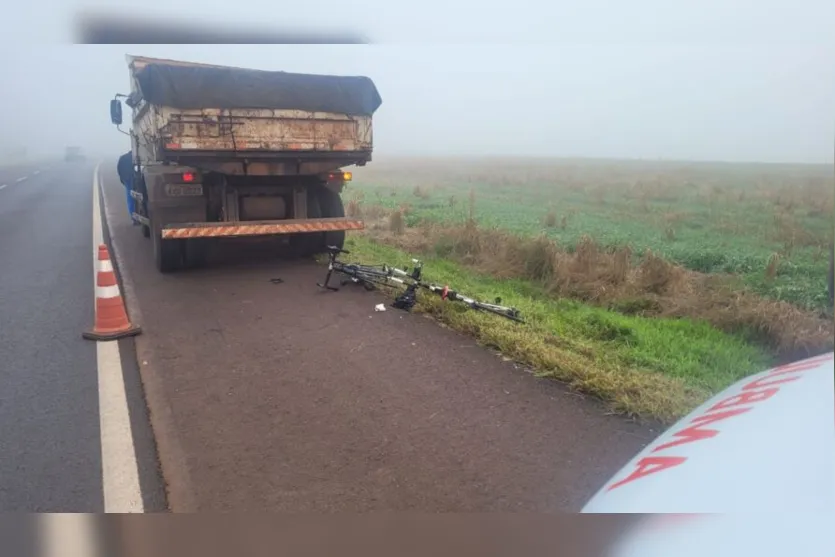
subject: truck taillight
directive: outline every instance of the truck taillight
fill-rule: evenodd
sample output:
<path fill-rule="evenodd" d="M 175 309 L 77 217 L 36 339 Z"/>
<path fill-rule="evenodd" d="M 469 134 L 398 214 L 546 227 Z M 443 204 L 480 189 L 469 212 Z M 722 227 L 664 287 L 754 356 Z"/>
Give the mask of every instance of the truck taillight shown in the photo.
<path fill-rule="evenodd" d="M 352 181 L 352 172 L 342 172 L 340 173 L 330 173 L 328 177 L 329 180 L 333 180 Z"/>
<path fill-rule="evenodd" d="M 195 174 L 191 172 L 186 172 L 182 174 L 182 180 L 185 182 L 194 182 L 195 178 Z"/>

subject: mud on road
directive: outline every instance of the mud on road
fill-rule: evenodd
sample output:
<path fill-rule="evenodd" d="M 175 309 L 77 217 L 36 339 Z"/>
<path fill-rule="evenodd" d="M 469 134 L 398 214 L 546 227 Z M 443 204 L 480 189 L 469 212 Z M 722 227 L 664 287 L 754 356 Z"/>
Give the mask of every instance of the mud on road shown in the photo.
<path fill-rule="evenodd" d="M 382 295 L 348 287 L 337 293 L 321 291 L 315 284 L 323 278 L 323 267 L 311 261 L 284 261 L 273 256 L 268 247 L 252 248 L 243 256 L 234 245 L 204 269 L 161 276 L 153 266 L 150 242 L 127 220 L 124 192 L 111 163 L 102 166 L 101 177 L 110 230 L 131 314 L 145 330 L 136 340 L 137 354 L 172 511 L 352 511 L 405 510 L 459 512 L 466 511 L 576 511 L 615 472 L 658 433 L 606 412 L 600 404 L 571 392 L 552 380 L 535 378 L 529 372 L 422 316 L 395 311 L 373 312 Z"/>

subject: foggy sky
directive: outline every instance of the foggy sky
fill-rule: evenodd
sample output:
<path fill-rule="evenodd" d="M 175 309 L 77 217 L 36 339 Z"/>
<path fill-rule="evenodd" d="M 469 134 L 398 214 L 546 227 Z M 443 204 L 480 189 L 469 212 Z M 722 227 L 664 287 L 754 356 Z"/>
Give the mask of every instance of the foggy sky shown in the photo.
<path fill-rule="evenodd" d="M 78 144 L 94 152 L 127 151 L 130 142 L 109 123 L 108 101 L 117 93 L 129 92 L 125 53 L 275 70 L 370 76 L 376 83 L 384 103 L 375 115 L 375 152 L 380 155 L 509 155 L 825 163 L 832 160 L 835 137 L 835 39 L 823 33 L 835 12 L 826 2 L 792 3 L 778 3 L 795 9 L 764 13 L 753 8 L 779 4 L 771 1 L 727 3 L 701 2 L 702 11 L 665 9 L 666 3 L 648 2 L 656 11 L 618 9 L 602 19 L 593 17 L 593 10 L 568 22 L 549 2 L 550 17 L 528 18 L 528 27 L 542 44 L 494 45 L 471 28 L 467 40 L 483 44 L 453 45 L 404 44 L 420 40 L 414 30 L 433 21 L 436 35 L 467 16 L 461 8 L 440 9 L 433 18 L 418 15 L 401 25 L 405 38 L 400 43 L 369 46 L 189 45 L 121 46 L 23 45 L 2 48 L 0 65 L 5 85 L 0 91 L 0 145 L 25 144 L 32 153 L 60 152 L 67 144 Z M 519 25 L 501 26 L 501 15 L 487 8 L 479 13 L 490 19 L 494 32 L 522 42 L 527 34 Z M 397 42 L 378 7 L 377 17 L 362 20 L 373 39 Z M 645 29 L 645 34 L 618 35 L 618 29 Z M 509 23 L 521 21 L 516 10 L 503 14 Z M 582 29 L 592 39 L 581 45 Z M 544 45 L 550 28 L 554 42 Z"/>

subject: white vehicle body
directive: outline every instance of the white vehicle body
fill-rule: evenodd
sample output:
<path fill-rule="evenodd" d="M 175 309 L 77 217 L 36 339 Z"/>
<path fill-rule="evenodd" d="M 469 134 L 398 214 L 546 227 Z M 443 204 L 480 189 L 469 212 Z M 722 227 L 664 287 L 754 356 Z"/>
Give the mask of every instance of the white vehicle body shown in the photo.
<path fill-rule="evenodd" d="M 583 512 L 694 513 L 754 512 L 835 512 L 835 371 L 832 353 L 783 366 L 743 379 L 712 398 L 669 429 L 640 453 L 609 481 L 584 507 Z"/>
<path fill-rule="evenodd" d="M 602 487 L 583 509 L 583 513 L 674 513 L 647 517 L 613 548 L 613 557 L 724 556 L 754 555 L 761 557 L 796 555 L 810 557 L 835 555 L 835 544 L 830 533 L 835 520 L 835 370 L 832 353 L 775 368 L 741 380 L 693 411 L 648 446 Z"/>

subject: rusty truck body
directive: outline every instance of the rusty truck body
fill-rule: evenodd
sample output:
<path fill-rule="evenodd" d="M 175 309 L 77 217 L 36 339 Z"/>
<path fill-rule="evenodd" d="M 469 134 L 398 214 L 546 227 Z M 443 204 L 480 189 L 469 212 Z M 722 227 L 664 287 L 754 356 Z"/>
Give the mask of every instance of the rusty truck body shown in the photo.
<path fill-rule="evenodd" d="M 363 222 L 345 217 L 340 193 L 352 174 L 344 169 L 353 165 L 363 166 L 371 160 L 373 146 L 372 115 L 382 102 L 372 81 L 365 77 L 344 77 L 261 71 L 134 56 L 127 56 L 131 92 L 111 100 L 111 120 L 118 125 L 122 123 L 122 97 L 132 112 L 130 132 L 134 172 L 130 187 L 136 206 L 133 216 L 152 243 L 156 265 L 162 273 L 201 263 L 208 243 L 215 238 L 248 236 L 285 235 L 292 250 L 300 255 L 322 252 L 327 245 L 342 245 L 346 230 L 361 229 Z"/>

